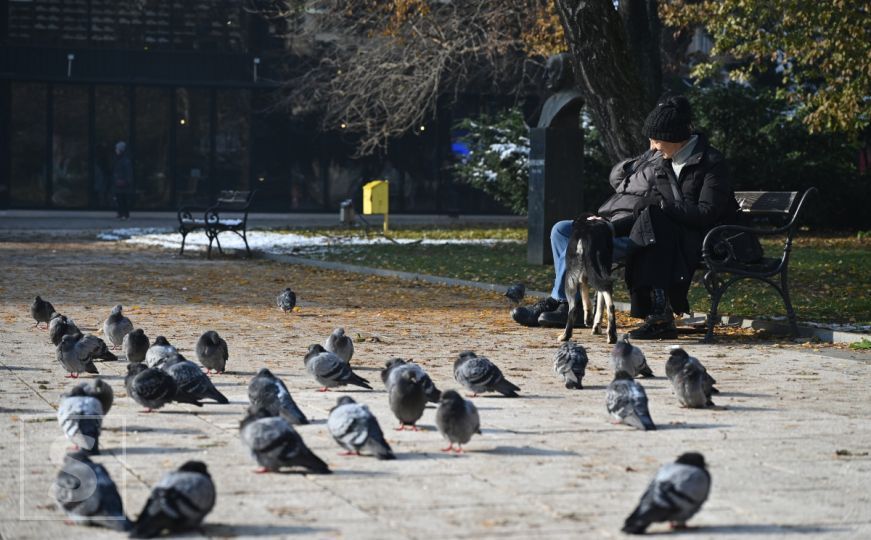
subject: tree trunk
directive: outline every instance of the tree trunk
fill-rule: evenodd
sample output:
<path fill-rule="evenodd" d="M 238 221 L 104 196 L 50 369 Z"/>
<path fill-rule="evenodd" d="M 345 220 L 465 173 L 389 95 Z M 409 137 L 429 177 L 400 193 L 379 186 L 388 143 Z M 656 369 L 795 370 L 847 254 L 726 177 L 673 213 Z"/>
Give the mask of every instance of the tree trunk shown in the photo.
<path fill-rule="evenodd" d="M 652 109 L 662 92 L 661 41 L 660 43 L 661 24 L 658 14 L 658 0 L 619 0 L 619 12 L 622 19 L 629 52 L 639 74 L 644 95 L 644 100 L 647 110 Z"/>
<path fill-rule="evenodd" d="M 638 154 L 649 146 L 641 134 L 641 128 L 649 109 L 635 63 L 631 60 L 622 21 L 611 0 L 554 0 L 561 21 L 573 60 L 576 82 L 585 99 L 594 122 L 600 133 L 606 151 L 613 162 Z"/>

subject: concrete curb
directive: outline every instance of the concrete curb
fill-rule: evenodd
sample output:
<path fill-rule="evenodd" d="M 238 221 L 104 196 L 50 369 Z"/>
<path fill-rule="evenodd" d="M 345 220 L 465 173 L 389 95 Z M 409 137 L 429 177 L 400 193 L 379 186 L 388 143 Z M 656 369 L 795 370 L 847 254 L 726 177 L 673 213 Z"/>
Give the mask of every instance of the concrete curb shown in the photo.
<path fill-rule="evenodd" d="M 259 252 L 257 256 L 278 262 L 296 264 L 332 270 L 396 278 L 406 280 L 453 286 L 469 287 L 503 293 L 509 285 L 487 283 L 409 272 L 375 268 L 336 262 L 315 260 L 293 255 L 275 254 Z M 869 334 L 856 333 L 799 325 L 799 338 L 816 338 L 822 341 L 833 343 L 851 343 L 858 342 L 865 338 L 869 338 Z M 732 316 L 722 316 L 719 324 L 767 331 L 776 335 L 789 335 L 789 325 L 785 322 L 757 319 L 748 319 Z M 695 322 L 702 321 L 706 318 L 706 313 L 695 312 L 688 319 Z M 527 291 L 527 295 L 535 297 L 548 297 L 551 292 L 535 291 Z M 622 311 L 630 311 L 630 304 L 626 302 L 615 302 L 615 308 Z"/>

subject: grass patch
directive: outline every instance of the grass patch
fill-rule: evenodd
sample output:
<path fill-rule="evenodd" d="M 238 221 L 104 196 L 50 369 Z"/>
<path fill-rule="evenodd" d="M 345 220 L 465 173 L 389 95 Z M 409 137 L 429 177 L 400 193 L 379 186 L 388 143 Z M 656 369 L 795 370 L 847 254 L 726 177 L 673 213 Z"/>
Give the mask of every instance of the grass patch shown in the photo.
<path fill-rule="evenodd" d="M 507 284 L 522 282 L 530 289 L 544 291 L 551 290 L 553 275 L 552 267 L 526 264 L 526 229 L 517 227 L 499 228 L 419 228 L 394 231 L 396 238 L 456 238 L 509 240 L 491 245 L 406 245 L 332 246 L 309 257 L 373 267 L 414 272 L 485 282 Z M 798 237 L 792 252 L 790 266 L 790 289 L 794 306 L 800 319 L 821 322 L 871 324 L 871 252 L 868 238 L 839 236 L 827 237 Z M 783 303 L 773 289 L 759 281 L 745 281 L 732 286 L 721 303 L 720 314 L 749 317 L 786 315 Z M 698 281 L 702 273 L 696 272 L 696 281 L 689 292 L 693 311 L 706 311 L 709 307 L 708 293 Z M 765 240 L 764 245 L 768 256 L 777 256 L 783 244 L 775 240 Z M 628 300 L 628 295 L 621 278 L 614 293 L 619 300 Z M 322 229 L 307 234 L 323 234 Z M 337 234 L 348 231 L 332 230 Z"/>

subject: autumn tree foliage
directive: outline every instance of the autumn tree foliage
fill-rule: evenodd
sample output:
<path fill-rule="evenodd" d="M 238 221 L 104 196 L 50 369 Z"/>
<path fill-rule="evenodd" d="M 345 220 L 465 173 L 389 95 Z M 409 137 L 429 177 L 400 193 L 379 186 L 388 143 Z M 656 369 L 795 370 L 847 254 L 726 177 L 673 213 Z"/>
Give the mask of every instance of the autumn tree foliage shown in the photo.
<path fill-rule="evenodd" d="M 673 27 L 700 25 L 713 37 L 714 47 L 709 58 L 694 68 L 693 75 L 701 81 L 725 69 L 733 80 L 754 83 L 763 75 L 774 73 L 779 77 L 777 96 L 788 101 L 811 132 L 841 132 L 855 135 L 866 129 L 871 118 L 871 7 L 867 0 L 836 0 L 818 1 L 780 0 L 672 0 L 663 3 L 661 11 L 666 22 Z"/>

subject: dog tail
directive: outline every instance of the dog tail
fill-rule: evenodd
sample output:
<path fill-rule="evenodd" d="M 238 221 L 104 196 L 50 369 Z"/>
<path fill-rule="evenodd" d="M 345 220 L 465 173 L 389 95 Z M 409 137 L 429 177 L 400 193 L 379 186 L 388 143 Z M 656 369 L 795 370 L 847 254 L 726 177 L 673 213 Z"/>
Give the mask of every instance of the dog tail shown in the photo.
<path fill-rule="evenodd" d="M 587 226 L 582 229 L 581 240 L 583 248 L 583 263 L 587 271 L 590 285 L 597 290 L 610 290 L 612 286 L 611 271 L 613 256 L 613 239 L 611 229 L 605 222 L 587 222 Z"/>

